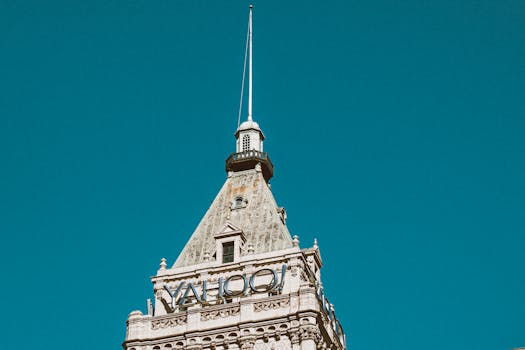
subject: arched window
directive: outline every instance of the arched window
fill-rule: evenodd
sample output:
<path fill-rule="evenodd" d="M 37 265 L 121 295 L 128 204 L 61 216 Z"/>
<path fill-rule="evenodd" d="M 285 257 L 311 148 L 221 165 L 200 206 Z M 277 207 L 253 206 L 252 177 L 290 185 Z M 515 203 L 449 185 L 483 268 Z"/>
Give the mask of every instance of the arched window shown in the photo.
<path fill-rule="evenodd" d="M 250 135 L 247 134 L 243 136 L 242 141 L 242 151 L 248 151 L 250 148 Z"/>

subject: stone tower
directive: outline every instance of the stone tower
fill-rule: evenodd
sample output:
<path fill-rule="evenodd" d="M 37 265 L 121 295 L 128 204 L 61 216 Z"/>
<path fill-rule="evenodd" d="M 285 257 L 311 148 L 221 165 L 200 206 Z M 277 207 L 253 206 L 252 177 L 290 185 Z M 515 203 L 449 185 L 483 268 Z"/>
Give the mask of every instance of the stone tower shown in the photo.
<path fill-rule="evenodd" d="M 321 281 L 322 260 L 317 242 L 311 247 L 300 249 L 298 236 L 291 237 L 286 224 L 286 211 L 277 205 L 267 181 L 273 176 L 273 165 L 263 147 L 264 134 L 252 117 L 251 110 L 251 10 L 250 6 L 249 38 L 250 46 L 249 112 L 247 120 L 240 125 L 236 132 L 236 151 L 226 159 L 227 179 L 218 194 L 173 265 L 169 269 L 166 260 L 162 259 L 156 275 L 152 279 L 155 301 L 148 300 L 147 314 L 137 311 L 130 312 L 127 322 L 126 338 L 123 344 L 125 350 L 164 350 L 168 349 L 201 350 L 305 350 L 326 349 L 341 350 L 346 349 L 345 335 L 332 305 L 325 297 Z"/>

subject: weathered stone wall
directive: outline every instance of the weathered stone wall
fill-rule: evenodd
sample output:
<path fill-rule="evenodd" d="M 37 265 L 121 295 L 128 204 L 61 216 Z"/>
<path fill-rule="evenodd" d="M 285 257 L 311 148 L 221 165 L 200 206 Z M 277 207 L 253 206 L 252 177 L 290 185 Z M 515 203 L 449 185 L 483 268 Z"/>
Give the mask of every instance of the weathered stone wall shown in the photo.
<path fill-rule="evenodd" d="M 269 187 L 264 179 L 260 170 L 254 169 L 246 171 L 231 173 L 210 207 L 175 262 L 174 267 L 180 267 L 196 265 L 205 261 L 206 251 L 212 257 L 215 252 L 215 244 L 213 236 L 228 222 L 240 227 L 246 236 L 246 243 L 240 255 L 248 255 L 248 246 L 253 247 L 255 254 L 292 248 L 292 240 L 280 209 L 277 205 Z M 235 206 L 236 197 L 241 197 L 246 205 L 240 206 Z"/>

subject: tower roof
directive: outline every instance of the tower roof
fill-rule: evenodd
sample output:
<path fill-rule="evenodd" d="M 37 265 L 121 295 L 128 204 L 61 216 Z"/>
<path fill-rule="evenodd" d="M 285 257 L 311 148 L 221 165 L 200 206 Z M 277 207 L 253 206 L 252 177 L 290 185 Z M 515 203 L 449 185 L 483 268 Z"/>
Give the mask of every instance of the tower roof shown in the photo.
<path fill-rule="evenodd" d="M 253 169 L 237 172 L 231 172 L 215 199 L 180 254 L 173 267 L 175 268 L 200 264 L 205 261 L 204 257 L 206 252 L 212 256 L 215 252 L 215 246 L 214 235 L 220 232 L 226 223 L 230 223 L 242 230 L 246 239 L 245 248 L 241 250 L 241 256 L 247 254 L 247 247 L 252 246 L 255 254 L 292 248 L 292 239 L 285 223 L 285 214 L 283 209 L 278 207 L 271 191 L 263 176 L 259 166 Z"/>
<path fill-rule="evenodd" d="M 235 136 L 238 137 L 239 133 L 243 131 L 250 130 L 254 130 L 258 131 L 261 135 L 261 139 L 264 140 L 265 138 L 263 133 L 258 123 L 250 119 L 251 120 L 247 120 L 240 124 L 238 128 L 235 133 Z"/>

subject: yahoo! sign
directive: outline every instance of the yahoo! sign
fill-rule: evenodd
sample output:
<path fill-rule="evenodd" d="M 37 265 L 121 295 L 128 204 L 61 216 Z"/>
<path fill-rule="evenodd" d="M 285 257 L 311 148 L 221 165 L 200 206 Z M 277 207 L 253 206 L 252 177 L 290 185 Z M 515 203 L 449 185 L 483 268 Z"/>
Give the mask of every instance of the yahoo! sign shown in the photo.
<path fill-rule="evenodd" d="M 171 306 L 174 310 L 177 306 L 184 305 L 189 298 L 194 298 L 198 303 L 205 304 L 210 304 L 208 290 L 213 289 L 217 289 L 217 295 L 212 297 L 216 300 L 221 300 L 230 297 L 245 295 L 252 293 L 260 293 L 274 291 L 281 291 L 284 285 L 284 281 L 287 265 L 283 264 L 281 269 L 280 280 L 276 270 L 268 268 L 264 268 L 256 271 L 248 277 L 246 274 L 235 274 L 225 278 L 220 277 L 213 285 L 209 285 L 207 281 L 202 281 L 200 291 L 197 289 L 196 284 L 183 282 L 180 282 L 175 290 L 170 289 L 166 284 L 163 288 L 167 291 L 171 298 Z M 256 284 L 256 280 L 258 276 L 261 278 L 268 275 L 272 276 L 270 282 L 262 285 Z M 239 289 L 230 287 L 234 284 L 242 286 Z"/>

